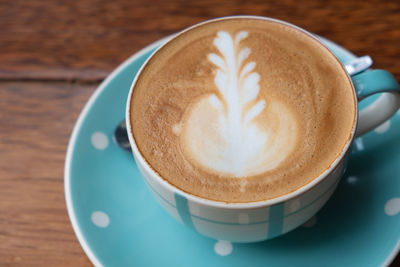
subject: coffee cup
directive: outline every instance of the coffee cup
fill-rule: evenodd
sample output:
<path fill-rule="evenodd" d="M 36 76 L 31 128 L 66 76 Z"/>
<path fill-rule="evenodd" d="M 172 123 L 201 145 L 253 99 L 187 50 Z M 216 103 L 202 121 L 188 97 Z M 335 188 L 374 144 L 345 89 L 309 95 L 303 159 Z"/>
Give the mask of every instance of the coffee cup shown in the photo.
<path fill-rule="evenodd" d="M 333 193 L 346 169 L 354 138 L 371 130 L 391 117 L 400 108 L 400 93 L 398 84 L 391 74 L 383 70 L 369 70 L 350 77 L 336 56 L 310 33 L 294 25 L 276 19 L 254 16 L 235 16 L 216 19 L 197 24 L 177 34 L 154 52 L 144 64 L 134 79 L 127 102 L 126 117 L 128 135 L 136 163 L 148 187 L 165 210 L 182 223 L 211 238 L 236 242 L 255 242 L 269 239 L 285 234 L 306 222 L 324 205 Z M 382 94 L 380 98 L 362 111 L 358 112 L 358 101 L 378 93 Z"/>

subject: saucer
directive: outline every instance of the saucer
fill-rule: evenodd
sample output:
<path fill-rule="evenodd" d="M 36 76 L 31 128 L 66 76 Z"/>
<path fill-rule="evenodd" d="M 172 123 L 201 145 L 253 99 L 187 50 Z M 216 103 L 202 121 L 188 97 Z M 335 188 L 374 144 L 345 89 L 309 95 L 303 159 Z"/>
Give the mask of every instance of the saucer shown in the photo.
<path fill-rule="evenodd" d="M 145 184 L 131 154 L 118 147 L 113 136 L 114 129 L 124 118 L 127 95 L 135 74 L 146 59 L 165 39 L 145 48 L 120 65 L 99 87 L 87 102 L 76 123 L 68 147 L 65 166 L 65 193 L 68 212 L 74 230 L 82 247 L 94 265 L 102 266 L 377 266 L 390 264 L 400 249 L 400 131 L 400 112 L 371 132 L 355 140 L 348 171 L 342 178 L 337 190 L 325 206 L 304 225 L 285 235 L 268 241 L 250 244 L 238 244 L 204 237 L 176 221 L 158 204 Z M 344 63 L 356 57 L 339 46 L 325 39 L 320 38 Z M 370 98 L 360 103 L 361 110 L 375 100 Z"/>

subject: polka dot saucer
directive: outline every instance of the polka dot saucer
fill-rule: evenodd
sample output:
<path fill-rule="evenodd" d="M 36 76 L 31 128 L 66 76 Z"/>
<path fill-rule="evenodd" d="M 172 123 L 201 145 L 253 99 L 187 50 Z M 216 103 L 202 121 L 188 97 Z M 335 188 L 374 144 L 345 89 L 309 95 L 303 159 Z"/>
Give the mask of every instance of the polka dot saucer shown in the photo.
<path fill-rule="evenodd" d="M 400 138 L 400 113 L 370 133 L 355 140 L 349 168 L 333 196 L 317 215 L 296 230 L 272 240 L 253 244 L 234 244 L 221 240 L 214 240 L 201 236 L 173 219 L 158 204 L 144 183 L 131 154 L 118 147 L 113 138 L 114 129 L 124 118 L 126 97 L 135 74 L 148 56 L 160 45 L 162 40 L 144 49 L 130 58 L 113 72 L 99 87 L 85 106 L 74 128 L 69 145 L 65 165 L 65 190 L 67 206 L 71 222 L 80 243 L 93 264 L 97 266 L 371 266 L 388 265 L 400 250 Z M 324 38 L 327 46 L 344 62 L 353 59 L 354 55 Z M 361 110 L 375 99 L 369 99 L 360 104 Z"/>

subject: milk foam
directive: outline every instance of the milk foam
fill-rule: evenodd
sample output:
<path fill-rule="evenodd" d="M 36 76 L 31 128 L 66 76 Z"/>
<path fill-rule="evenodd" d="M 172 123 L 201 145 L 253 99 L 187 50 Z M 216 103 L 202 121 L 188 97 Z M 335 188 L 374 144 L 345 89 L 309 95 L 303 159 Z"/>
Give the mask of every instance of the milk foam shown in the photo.
<path fill-rule="evenodd" d="M 326 48 L 302 32 L 283 24 L 259 19 L 235 18 L 203 24 L 180 34 L 157 51 L 144 66 L 135 82 L 130 103 L 130 117 L 132 133 L 140 153 L 149 165 L 165 181 L 186 192 L 203 198 L 232 203 L 250 202 L 276 198 L 302 187 L 321 175 L 338 157 L 351 136 L 356 117 L 356 103 L 351 82 L 337 58 Z"/>
<path fill-rule="evenodd" d="M 251 48 L 241 46 L 240 42 L 248 37 L 248 31 L 240 31 L 234 37 L 224 31 L 219 31 L 213 43 L 218 50 L 220 54 L 210 53 L 207 58 L 215 67 L 215 75 L 214 82 L 217 89 L 216 93 L 206 94 L 188 107 L 186 113 L 181 122 L 172 126 L 173 132 L 179 136 L 185 154 L 192 160 L 213 172 L 237 178 L 260 174 L 277 167 L 290 153 L 295 146 L 297 134 L 297 123 L 294 116 L 284 104 L 273 100 L 263 99 L 259 96 L 260 88 L 259 82 L 262 77 L 255 71 L 256 61 L 245 61 L 251 53 Z M 266 112 L 273 116 L 261 116 Z"/>

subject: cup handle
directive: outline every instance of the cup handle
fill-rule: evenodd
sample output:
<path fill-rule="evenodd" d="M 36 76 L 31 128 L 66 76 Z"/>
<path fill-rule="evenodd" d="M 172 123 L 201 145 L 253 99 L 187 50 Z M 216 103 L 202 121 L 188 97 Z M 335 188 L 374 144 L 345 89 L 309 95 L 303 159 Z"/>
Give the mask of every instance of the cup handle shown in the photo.
<path fill-rule="evenodd" d="M 359 112 L 358 123 L 355 135 L 358 137 L 368 132 L 390 118 L 400 107 L 400 94 L 399 85 L 392 74 L 384 70 L 376 69 L 363 72 L 351 77 L 357 94 L 358 102 L 374 94 L 381 93 L 381 95 L 377 100 L 367 107 Z"/>

